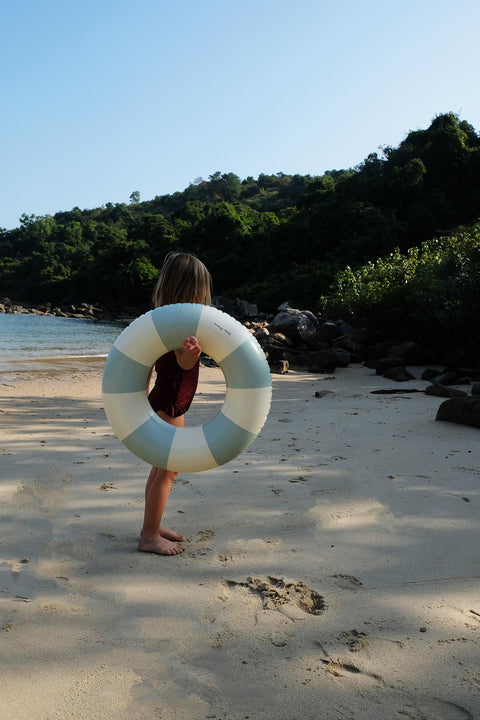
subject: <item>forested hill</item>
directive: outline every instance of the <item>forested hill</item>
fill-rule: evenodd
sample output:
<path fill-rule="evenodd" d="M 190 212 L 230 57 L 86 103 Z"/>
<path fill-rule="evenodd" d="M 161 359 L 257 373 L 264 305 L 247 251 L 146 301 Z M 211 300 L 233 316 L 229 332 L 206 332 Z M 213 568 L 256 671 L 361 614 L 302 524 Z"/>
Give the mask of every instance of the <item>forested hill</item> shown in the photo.
<path fill-rule="evenodd" d="M 128 306 L 149 308 L 151 289 L 167 251 L 178 248 L 196 253 L 212 271 L 215 294 L 244 297 L 269 311 L 282 302 L 316 310 L 320 296 L 328 292 L 336 273 L 348 266 L 354 268 L 399 249 L 403 252 L 434 237 L 452 232 L 455 227 L 473 222 L 480 217 L 480 136 L 469 123 L 450 113 L 437 116 L 427 129 L 410 132 L 397 148 L 387 147 L 368 156 L 357 168 L 330 171 L 320 176 L 262 175 L 241 180 L 235 174 L 217 172 L 206 180 L 198 177 L 186 190 L 141 202 L 138 193 L 133 191 L 128 204 L 110 204 L 94 209 L 77 209 L 42 217 L 22 215 L 19 228 L 0 232 L 0 295 L 31 302 L 94 302 L 118 308 Z"/>

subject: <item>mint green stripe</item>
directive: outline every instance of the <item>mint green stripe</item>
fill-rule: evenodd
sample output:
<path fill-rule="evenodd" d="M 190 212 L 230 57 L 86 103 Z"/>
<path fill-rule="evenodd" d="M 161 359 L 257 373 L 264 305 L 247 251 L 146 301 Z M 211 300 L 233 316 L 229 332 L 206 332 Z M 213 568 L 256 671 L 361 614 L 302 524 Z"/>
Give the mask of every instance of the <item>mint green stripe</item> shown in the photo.
<path fill-rule="evenodd" d="M 191 304 L 177 304 L 160 307 L 152 311 L 152 319 L 159 336 L 166 347 L 172 349 L 180 348 L 185 338 L 197 334 L 199 321 L 204 305 Z"/>
<path fill-rule="evenodd" d="M 146 382 L 150 368 L 130 358 L 113 346 L 110 351 L 105 364 L 102 382 L 102 393 L 122 393 L 137 392 L 143 390 L 146 392 Z"/>
<path fill-rule="evenodd" d="M 225 376 L 227 386 L 231 388 L 258 388 L 269 387 L 271 384 L 271 376 L 268 364 L 266 360 L 264 352 L 254 338 L 247 338 L 245 342 L 220 362 L 220 366 Z"/>
<path fill-rule="evenodd" d="M 204 435 L 208 446 L 211 453 L 218 465 L 222 465 L 234 458 L 251 444 L 257 435 L 245 430 L 227 418 L 221 411 L 212 421 L 203 426 Z"/>
<path fill-rule="evenodd" d="M 176 430 L 176 428 L 160 420 L 157 416 L 153 416 L 141 425 L 133 432 L 122 441 L 130 451 L 151 465 L 161 468 L 166 468 L 171 447 Z"/>

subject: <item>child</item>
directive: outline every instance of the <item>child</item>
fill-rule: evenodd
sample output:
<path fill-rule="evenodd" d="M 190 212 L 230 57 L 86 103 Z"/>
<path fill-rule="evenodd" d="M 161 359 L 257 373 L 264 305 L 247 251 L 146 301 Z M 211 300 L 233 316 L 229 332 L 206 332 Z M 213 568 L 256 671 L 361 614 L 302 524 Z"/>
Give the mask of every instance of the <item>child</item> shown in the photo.
<path fill-rule="evenodd" d="M 165 421 L 177 427 L 184 427 L 184 416 L 192 401 L 197 387 L 201 348 L 195 337 L 189 337 L 184 340 L 182 348 L 168 352 L 154 364 L 157 375 L 155 384 L 148 398 L 153 409 Z M 181 252 L 171 252 L 166 257 L 158 280 L 153 293 L 153 302 L 156 307 L 177 303 L 197 303 L 207 305 L 211 303 L 211 277 L 204 265 L 193 255 Z M 138 545 L 139 550 L 164 555 L 175 555 L 184 552 L 184 546 L 180 543 L 185 539 L 181 534 L 162 528 L 161 522 L 172 484 L 177 476 L 177 472 L 152 467 L 146 484 L 144 521 Z"/>

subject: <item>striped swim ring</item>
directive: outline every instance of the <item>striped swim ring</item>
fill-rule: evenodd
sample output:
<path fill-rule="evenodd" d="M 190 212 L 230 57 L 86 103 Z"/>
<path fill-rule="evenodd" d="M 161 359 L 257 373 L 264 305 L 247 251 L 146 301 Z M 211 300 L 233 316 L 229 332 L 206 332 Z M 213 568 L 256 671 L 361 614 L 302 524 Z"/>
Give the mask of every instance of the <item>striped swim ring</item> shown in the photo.
<path fill-rule="evenodd" d="M 262 429 L 270 408 L 271 396 L 271 375 L 264 353 L 257 341 L 240 322 L 214 307 L 197 304 L 175 304 L 157 308 L 137 318 L 119 335 L 108 355 L 104 369 L 102 385 L 102 397 L 107 418 L 115 434 L 131 452 L 151 465 L 178 472 L 196 472 L 210 469 L 228 462 L 248 447 Z M 226 392 L 223 407 L 212 420 L 201 426 L 178 428 L 163 421 L 152 409 L 147 398 L 146 385 L 150 370 L 160 356 L 171 350 L 181 347 L 184 339 L 193 335 L 197 337 L 203 351 L 217 362 L 225 376 Z"/>

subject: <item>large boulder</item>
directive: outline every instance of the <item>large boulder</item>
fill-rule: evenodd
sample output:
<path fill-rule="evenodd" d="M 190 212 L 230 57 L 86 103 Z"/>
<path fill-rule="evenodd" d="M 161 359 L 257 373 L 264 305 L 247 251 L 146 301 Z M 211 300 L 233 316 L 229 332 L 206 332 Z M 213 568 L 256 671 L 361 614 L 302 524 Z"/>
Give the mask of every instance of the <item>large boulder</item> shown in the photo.
<path fill-rule="evenodd" d="M 271 333 L 282 333 L 294 341 L 298 341 L 311 344 L 318 340 L 320 327 L 320 322 L 312 312 L 308 311 L 302 311 L 291 308 L 285 308 L 275 315 L 268 328 Z"/>
<path fill-rule="evenodd" d="M 480 397 L 475 397 L 470 396 L 463 398 L 458 397 L 445 400 L 440 406 L 435 419 L 439 421 L 445 421 L 468 425 L 478 428 L 480 428 Z"/>

